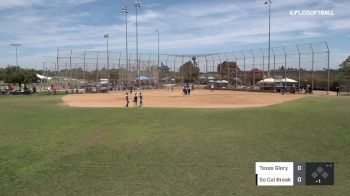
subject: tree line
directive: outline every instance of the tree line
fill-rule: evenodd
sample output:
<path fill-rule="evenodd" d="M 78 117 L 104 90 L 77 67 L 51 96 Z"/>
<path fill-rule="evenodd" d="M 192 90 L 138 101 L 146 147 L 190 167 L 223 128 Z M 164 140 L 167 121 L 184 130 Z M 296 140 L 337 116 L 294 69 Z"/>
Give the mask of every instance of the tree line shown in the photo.
<path fill-rule="evenodd" d="M 49 71 L 29 69 L 25 69 L 18 66 L 9 66 L 5 68 L 0 68 L 0 80 L 6 83 L 21 84 L 27 84 L 34 83 L 38 81 L 36 74 L 41 74 L 47 76 L 54 76 L 57 74 L 61 76 L 68 76 L 68 77 L 81 79 L 85 78 L 89 81 L 94 81 L 102 77 L 107 77 L 107 70 L 105 69 L 88 71 L 84 71 L 83 69 L 79 68 L 68 70 L 61 70 L 57 73 L 53 71 Z M 228 79 L 232 81 L 233 78 L 237 76 L 242 79 L 242 75 L 244 75 L 245 80 L 256 83 L 264 78 L 264 71 L 257 68 L 251 69 L 253 70 L 244 71 L 233 61 L 225 61 L 217 65 L 215 72 L 210 72 L 210 74 L 214 74 L 223 79 Z M 192 61 L 188 61 L 179 67 L 178 73 L 171 73 L 170 68 L 162 64 L 158 70 L 151 70 L 154 71 L 158 71 L 160 79 L 166 76 L 176 76 L 179 80 L 180 78 L 187 82 L 194 82 L 199 81 L 201 71 L 199 67 L 195 65 Z M 337 70 L 330 70 L 331 79 L 330 77 L 331 90 L 336 88 L 340 83 L 350 79 L 350 56 L 342 62 Z M 309 71 L 305 70 L 300 70 L 302 74 L 303 82 L 310 82 L 311 78 L 313 78 L 315 88 L 323 89 L 327 85 L 328 81 L 327 78 L 326 71 L 314 71 L 313 74 Z M 283 66 L 274 71 L 279 75 L 286 78 L 285 72 L 287 76 L 294 79 L 298 78 L 299 69 L 291 68 L 285 69 Z M 124 69 L 110 69 L 109 71 L 111 79 L 117 80 L 121 79 L 120 75 L 128 72 Z"/>

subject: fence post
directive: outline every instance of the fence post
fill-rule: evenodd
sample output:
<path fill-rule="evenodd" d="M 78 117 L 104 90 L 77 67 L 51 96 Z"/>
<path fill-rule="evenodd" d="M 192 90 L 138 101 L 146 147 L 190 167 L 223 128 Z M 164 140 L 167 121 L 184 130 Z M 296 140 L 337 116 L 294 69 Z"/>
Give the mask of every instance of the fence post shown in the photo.
<path fill-rule="evenodd" d="M 285 62 L 284 61 L 285 64 L 285 68 L 284 70 L 285 74 L 284 72 L 285 80 L 285 85 L 286 87 L 286 83 L 287 79 L 286 81 L 287 77 L 287 54 L 285 50 L 285 47 L 282 47 L 283 51 L 284 51 L 284 55 L 285 59 L 284 58 Z"/>
<path fill-rule="evenodd" d="M 222 62 L 220 55 L 221 54 L 217 54 L 217 55 L 219 59 L 219 64 L 220 62 L 219 66 L 220 72 L 219 71 L 220 79 L 220 87 L 222 87 L 221 83 L 222 79 L 222 64 L 221 66 Z"/>
<path fill-rule="evenodd" d="M 246 66 L 246 58 L 242 50 L 241 53 L 243 57 L 244 62 L 243 67 L 244 65 L 243 76 L 243 85 L 245 86 L 246 85 L 245 80 L 245 76 L 246 68 L 245 70 Z"/>
<path fill-rule="evenodd" d="M 150 67 L 151 59 L 152 55 L 150 53 L 148 60 L 148 76 L 149 78 L 150 79 Z M 152 70 L 152 77 L 154 81 L 155 76 L 154 78 L 153 67 Z M 148 81 L 148 85 L 150 82 L 150 80 L 149 80 Z M 159 75 L 158 73 L 158 77 L 159 79 Z"/>
<path fill-rule="evenodd" d="M 224 54 L 226 58 L 227 70 L 228 74 L 227 72 L 228 80 L 228 87 L 230 83 L 230 78 L 229 71 L 230 73 L 229 66 L 229 58 L 225 52 Z"/>
<path fill-rule="evenodd" d="M 330 51 L 328 45 L 328 44 L 329 43 L 325 42 L 327 49 L 327 55 L 328 53 L 327 60 L 327 95 L 329 95 L 330 89 Z"/>
<path fill-rule="evenodd" d="M 142 75 L 141 71 L 141 67 L 142 55 L 144 54 L 140 53 L 139 54 L 138 61 L 137 65 L 138 63 L 138 70 L 137 77 L 138 75 L 137 82 L 139 89 L 141 85 L 141 79 L 140 81 L 141 77 L 141 73 Z"/>
<path fill-rule="evenodd" d="M 213 75 L 215 72 L 215 61 L 213 55 L 210 56 L 213 62 Z M 214 77 L 214 76 L 215 75 L 211 76 Z"/>
<path fill-rule="evenodd" d="M 68 74 L 68 64 L 66 61 L 66 63 L 65 70 L 66 68 L 65 73 L 65 90 L 67 93 L 67 88 Z"/>
<path fill-rule="evenodd" d="M 265 69 L 265 56 L 262 49 L 260 49 L 261 55 L 262 53 L 263 61 L 263 90 L 265 90 L 265 73 L 264 75 Z"/>
<path fill-rule="evenodd" d="M 314 54 L 315 56 L 314 50 L 312 46 L 312 44 L 309 44 L 312 51 L 312 65 L 311 80 L 311 92 L 315 91 L 314 90 Z"/>
<path fill-rule="evenodd" d="M 83 61 L 84 65 L 83 64 L 84 71 L 84 75 L 83 73 L 85 84 L 85 88 L 87 86 L 86 73 L 86 51 L 84 51 L 84 57 Z"/>
<path fill-rule="evenodd" d="M 298 84 L 299 82 L 298 87 L 299 91 L 303 89 L 300 89 L 301 85 L 301 53 L 298 45 L 296 45 L 298 52 L 299 61 L 298 64 L 299 67 L 297 68 L 299 69 L 298 74 Z"/>
<path fill-rule="evenodd" d="M 201 71 L 200 70 L 200 57 L 202 56 L 198 56 L 197 59 L 197 66 L 195 68 L 198 68 L 199 71 L 198 72 L 197 82 L 196 80 L 197 84 L 198 86 L 199 84 L 199 79 Z M 198 69 L 194 69 L 196 70 Z"/>
<path fill-rule="evenodd" d="M 167 81 L 168 79 L 167 76 L 168 78 L 168 73 L 167 73 L 169 68 L 168 65 L 169 54 L 166 59 L 166 71 L 165 69 L 166 73 L 166 77 Z"/>
<path fill-rule="evenodd" d="M 235 87 L 237 90 L 238 82 L 238 65 L 237 58 L 235 54 L 235 52 L 233 52 L 233 55 L 235 59 L 235 65 L 236 63 L 235 70 Z"/>
<path fill-rule="evenodd" d="M 121 71 L 121 53 L 119 53 L 120 55 L 119 54 L 118 65 L 118 71 L 119 69 L 118 74 L 118 88 L 120 85 L 120 81 L 123 80 L 123 77 L 121 77 L 122 72 Z"/>
<path fill-rule="evenodd" d="M 55 67 L 56 69 L 56 80 L 58 84 L 59 87 L 59 78 L 58 77 L 59 73 L 58 75 L 59 67 L 59 49 L 57 49 L 57 57 L 56 61 L 57 59 Z"/>
<path fill-rule="evenodd" d="M 276 78 L 275 72 L 276 68 L 276 55 L 274 49 L 275 48 L 271 48 L 272 52 L 273 52 L 274 60 L 274 64 L 273 77 L 275 81 Z"/>
<path fill-rule="evenodd" d="M 184 75 L 183 73 L 184 69 L 184 65 L 183 67 L 184 63 L 184 56 L 182 56 L 182 84 L 184 84 Z"/>
<path fill-rule="evenodd" d="M 176 84 L 176 70 L 175 65 L 176 67 L 176 62 L 177 56 L 175 56 L 173 65 L 174 71 L 173 75 L 175 84 Z"/>
<path fill-rule="evenodd" d="M 252 50 L 250 50 L 251 53 L 253 57 L 253 71 L 252 69 L 253 73 L 253 89 L 255 89 L 255 56 Z"/>
<path fill-rule="evenodd" d="M 130 85 L 132 85 L 133 81 L 133 75 L 132 73 L 130 78 L 130 75 L 128 71 L 128 83 L 130 79 Z M 131 62 L 131 58 L 129 58 L 128 63 L 129 70 L 132 70 L 133 72 L 133 68 Z"/>
<path fill-rule="evenodd" d="M 99 51 L 97 51 L 96 66 L 96 83 L 98 83 L 99 71 Z"/>
<path fill-rule="evenodd" d="M 79 87 L 80 89 L 80 87 L 79 83 L 80 85 L 79 81 L 78 77 L 79 79 L 78 74 L 78 63 L 76 63 L 75 70 L 76 68 L 75 72 L 74 77 L 76 77 L 78 81 L 77 87 L 78 85 Z"/>
<path fill-rule="evenodd" d="M 73 76 L 72 71 L 72 51 L 71 49 L 70 58 L 70 84 L 71 86 Z"/>
<path fill-rule="evenodd" d="M 206 65 L 206 77 L 208 80 L 208 62 L 206 54 L 204 57 L 205 57 Z"/>
<path fill-rule="evenodd" d="M 190 66 L 190 83 L 192 83 L 192 66 Z M 193 63 L 194 67 L 195 65 L 195 60 Z M 190 63 L 192 59 L 190 57 Z"/>

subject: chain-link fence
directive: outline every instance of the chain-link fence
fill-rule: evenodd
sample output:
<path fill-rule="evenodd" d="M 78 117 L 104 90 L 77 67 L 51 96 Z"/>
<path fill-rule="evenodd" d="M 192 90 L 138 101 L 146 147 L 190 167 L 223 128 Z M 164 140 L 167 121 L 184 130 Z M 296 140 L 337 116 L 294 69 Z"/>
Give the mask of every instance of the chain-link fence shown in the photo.
<path fill-rule="evenodd" d="M 346 96 L 350 96 L 350 76 L 342 76 L 340 79 L 339 91 L 339 95 Z"/>
<path fill-rule="evenodd" d="M 111 52 L 107 55 L 107 51 L 85 51 L 67 50 L 61 49 L 57 50 L 57 56 L 49 58 L 43 63 L 48 75 L 55 78 L 60 83 L 67 88 L 74 85 L 83 85 L 95 84 L 101 81 L 101 79 L 109 79 L 110 83 L 121 85 L 155 85 L 173 83 L 190 83 L 207 85 L 212 84 L 227 88 L 261 90 L 276 90 L 278 84 L 289 87 L 293 86 L 298 89 L 310 88 L 311 91 L 316 90 L 329 91 L 333 75 L 330 72 L 329 66 L 330 60 L 330 52 L 326 41 L 325 42 L 311 43 L 276 47 L 272 47 L 270 51 L 270 58 L 268 55 L 268 49 L 255 49 L 222 53 L 193 55 L 171 54 L 159 54 L 160 65 L 158 65 L 158 54 L 139 54 L 139 62 L 136 61 L 136 55 L 130 52 L 127 57 L 125 52 Z"/>

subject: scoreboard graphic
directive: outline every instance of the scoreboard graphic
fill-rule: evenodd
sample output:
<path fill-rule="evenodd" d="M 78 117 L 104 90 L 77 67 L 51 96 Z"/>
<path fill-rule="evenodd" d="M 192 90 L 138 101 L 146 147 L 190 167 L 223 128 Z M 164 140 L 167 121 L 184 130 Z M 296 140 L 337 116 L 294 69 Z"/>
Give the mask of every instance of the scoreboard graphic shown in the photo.
<path fill-rule="evenodd" d="M 256 162 L 256 186 L 286 186 L 309 185 L 334 185 L 334 162 Z"/>

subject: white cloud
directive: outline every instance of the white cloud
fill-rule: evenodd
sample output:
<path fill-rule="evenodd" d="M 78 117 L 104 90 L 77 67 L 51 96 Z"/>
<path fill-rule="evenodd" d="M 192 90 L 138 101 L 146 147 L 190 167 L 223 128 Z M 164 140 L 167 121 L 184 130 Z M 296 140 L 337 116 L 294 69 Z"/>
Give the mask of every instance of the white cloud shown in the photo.
<path fill-rule="evenodd" d="M 37 5 L 42 5 L 44 2 L 44 0 L 1 0 L 0 3 L 0 10 L 3 9 L 5 9 L 17 7 L 27 7 Z"/>
<path fill-rule="evenodd" d="M 97 1 L 99 0 L 64 0 L 65 5 L 66 4 L 75 5 L 85 4 L 88 3 L 92 3 Z"/>
<path fill-rule="evenodd" d="M 76 6 L 83 4 L 92 3 L 97 1 L 99 0 L 61 0 L 57 1 L 45 0 L 1 0 L 0 3 L 0 10 L 14 8 L 19 8 L 37 6 L 50 7 L 55 6 L 59 6 L 63 4 L 65 5 Z"/>
<path fill-rule="evenodd" d="M 141 8 L 139 16 L 139 43 L 141 51 L 155 51 L 157 46 L 157 38 L 153 28 L 160 26 L 161 46 L 163 52 L 209 51 L 214 52 L 218 50 L 235 50 L 244 45 L 264 47 L 266 45 L 268 29 L 267 7 L 259 0 L 244 2 L 240 1 L 200 2 L 187 2 L 168 6 L 155 4 Z M 9 43 L 16 42 L 24 44 L 23 50 L 29 48 L 46 52 L 36 54 L 44 56 L 55 52 L 56 48 L 72 48 L 104 50 L 105 46 L 104 33 L 110 33 L 110 45 L 112 50 L 124 50 L 125 40 L 125 31 L 124 16 L 122 12 L 118 15 L 114 13 L 106 14 L 108 16 L 119 16 L 116 21 L 111 20 L 107 23 L 99 23 L 98 13 L 93 10 L 60 14 L 53 12 L 55 6 L 60 6 L 63 10 L 67 5 L 76 6 L 80 4 L 92 3 L 97 0 L 64 0 L 50 4 L 51 9 L 39 10 L 25 10 L 9 14 L 0 22 L 1 26 L 13 35 L 1 40 L 0 47 L 1 51 L 9 51 Z M 350 8 L 328 0 L 317 1 L 313 0 L 308 1 L 298 0 L 292 1 L 274 1 L 272 12 L 272 40 L 274 45 L 281 43 L 291 43 L 295 40 L 323 39 L 335 32 L 349 32 L 350 20 L 350 14 L 346 11 Z M 337 15 L 333 17 L 298 17 L 289 15 L 289 9 L 302 9 L 318 7 L 323 7 L 336 10 Z M 1 0 L 0 8 L 25 7 L 39 5 L 43 6 L 43 0 Z M 135 46 L 135 18 L 134 11 L 130 9 L 129 18 L 129 46 L 131 51 Z M 97 23 L 89 24 L 92 19 L 96 19 Z M 16 25 L 11 22 L 16 20 Z M 5 62 L 6 58 L 1 59 Z"/>

